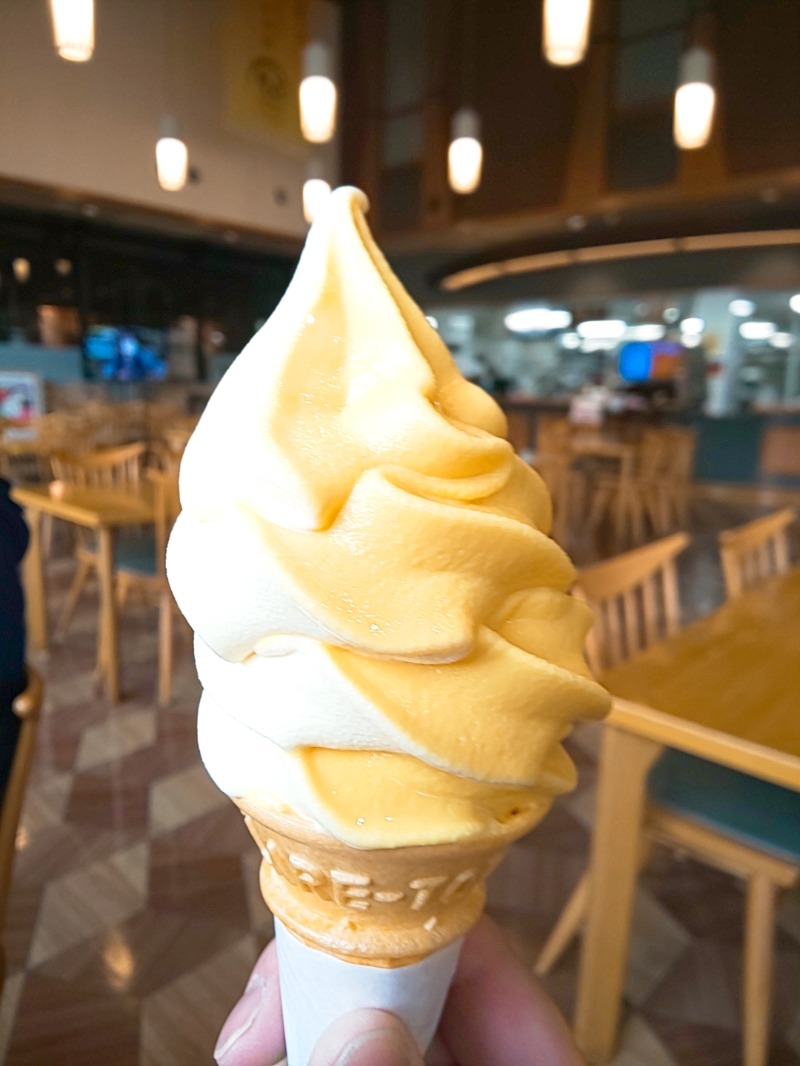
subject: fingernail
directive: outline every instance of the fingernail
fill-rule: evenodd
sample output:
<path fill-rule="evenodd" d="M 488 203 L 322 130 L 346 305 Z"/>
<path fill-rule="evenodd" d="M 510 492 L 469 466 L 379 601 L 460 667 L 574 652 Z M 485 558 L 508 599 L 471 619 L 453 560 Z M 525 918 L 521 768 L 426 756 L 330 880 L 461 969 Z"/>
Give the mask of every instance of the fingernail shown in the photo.
<path fill-rule="evenodd" d="M 236 1005 L 226 1021 L 220 1033 L 213 1055 L 218 1066 L 225 1066 L 225 1059 L 243 1036 L 251 1027 L 261 1007 L 266 987 L 265 982 L 257 975 L 253 975 L 247 985 L 244 994 Z"/>
<path fill-rule="evenodd" d="M 361 1034 L 347 1044 L 336 1061 L 335 1066 L 417 1066 L 421 1061 L 418 1051 L 410 1045 L 405 1035 L 393 1029 L 381 1029 Z"/>

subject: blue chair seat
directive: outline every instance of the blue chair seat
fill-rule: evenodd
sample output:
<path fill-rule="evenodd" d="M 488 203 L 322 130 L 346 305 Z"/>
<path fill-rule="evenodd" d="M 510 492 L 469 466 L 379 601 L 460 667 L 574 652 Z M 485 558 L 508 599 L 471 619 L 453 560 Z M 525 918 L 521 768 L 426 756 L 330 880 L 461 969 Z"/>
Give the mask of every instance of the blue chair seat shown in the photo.
<path fill-rule="evenodd" d="M 115 569 L 134 573 L 145 576 L 155 576 L 157 572 L 156 555 L 155 532 L 153 527 L 137 530 L 128 530 L 117 537 L 114 547 L 114 565 Z"/>
<path fill-rule="evenodd" d="M 683 752 L 669 749 L 657 761 L 649 775 L 649 796 L 652 802 L 745 844 L 773 854 L 785 860 L 800 863 L 800 792 L 796 792 Z"/>

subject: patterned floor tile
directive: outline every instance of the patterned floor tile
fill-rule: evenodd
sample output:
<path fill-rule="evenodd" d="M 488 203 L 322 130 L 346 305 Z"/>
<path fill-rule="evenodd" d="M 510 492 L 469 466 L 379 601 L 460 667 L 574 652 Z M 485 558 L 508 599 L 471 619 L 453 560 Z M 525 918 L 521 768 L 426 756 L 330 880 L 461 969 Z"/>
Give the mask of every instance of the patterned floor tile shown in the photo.
<path fill-rule="evenodd" d="M 64 820 L 64 814 L 75 776 L 70 772 L 50 771 L 39 776 L 35 787 L 28 790 L 20 822 L 18 836 L 18 847 L 24 848 L 31 839 L 44 829 L 62 825 Z"/>
<path fill-rule="evenodd" d="M 793 1019 L 787 1029 L 785 1038 L 787 1044 L 795 1051 L 800 1061 L 800 1006 L 796 1011 Z"/>
<path fill-rule="evenodd" d="M 241 857 L 242 878 L 251 929 L 260 935 L 265 941 L 271 939 L 274 934 L 274 924 L 273 917 L 262 896 L 259 885 L 259 873 L 261 861 L 261 856 L 256 847 L 252 846 Z"/>
<path fill-rule="evenodd" d="M 618 1050 L 609 1066 L 677 1066 L 676 1061 L 643 1018 L 636 1014 L 628 1020 L 621 1030 Z"/>
<path fill-rule="evenodd" d="M 741 1024 L 740 1001 L 741 975 L 741 957 L 738 951 L 713 941 L 693 940 L 643 1006 L 649 1016 L 679 1018 L 686 1023 L 711 1026 L 721 1029 L 737 1030 Z"/>
<path fill-rule="evenodd" d="M 42 902 L 29 958 L 29 965 L 34 967 L 54 955 L 107 927 L 112 926 L 133 914 L 144 905 L 147 874 L 147 844 L 143 842 L 53 881 L 47 885 Z"/>
<path fill-rule="evenodd" d="M 777 925 L 800 945 L 800 885 L 799 885 L 783 894 L 778 910 Z"/>
<path fill-rule="evenodd" d="M 109 830 L 92 825 L 84 827 L 68 823 L 61 826 L 48 827 L 26 841 L 24 848 L 17 849 L 14 870 L 14 882 L 21 890 L 28 890 L 31 885 L 49 884 L 56 879 L 76 870 L 82 869 L 91 863 L 108 858 L 115 853 L 140 841 L 142 836 L 141 830 L 129 826 Z"/>
<path fill-rule="evenodd" d="M 129 754 L 153 743 L 156 732 L 156 714 L 153 708 L 141 711 L 111 716 L 106 722 L 90 727 L 83 732 L 76 756 L 75 767 L 76 771 L 83 771 Z"/>
<path fill-rule="evenodd" d="M 12 1033 L 25 980 L 25 973 L 18 973 L 6 977 L 0 1001 L 0 1062 L 5 1062 L 7 1049 L 10 1042 Z"/>
<path fill-rule="evenodd" d="M 213 809 L 229 804 L 230 800 L 222 794 L 211 781 L 202 765 L 197 765 L 164 778 L 153 786 L 150 796 L 150 832 L 154 836 L 184 825 Z"/>
<path fill-rule="evenodd" d="M 76 1066 L 105 1063 L 117 1066 L 139 1066 L 139 1004 L 135 999 L 108 992 L 97 993 L 77 983 L 29 974 L 25 981 L 18 1008 L 16 1021 L 5 1060 L 5 1066 Z"/>
<path fill-rule="evenodd" d="M 645 1016 L 648 1023 L 661 1042 L 668 1048 L 675 1061 L 682 1066 L 739 1066 L 742 1058 L 741 1032 L 737 1029 L 692 1022 L 676 1017 L 665 1018 L 647 1011 Z M 770 1055 L 770 1066 L 774 1066 L 775 1059 Z"/>
<path fill-rule="evenodd" d="M 635 902 L 627 973 L 625 984 L 625 995 L 632 1004 L 641 1006 L 659 986 L 691 942 L 691 937 L 686 930 L 652 894 L 640 886 Z"/>
<path fill-rule="evenodd" d="M 191 1066 L 210 1063 L 211 1055 L 224 1020 L 243 990 L 246 980 L 262 946 L 254 935 L 248 934 L 223 950 L 210 956 L 204 964 L 143 1001 L 140 1066 Z"/>

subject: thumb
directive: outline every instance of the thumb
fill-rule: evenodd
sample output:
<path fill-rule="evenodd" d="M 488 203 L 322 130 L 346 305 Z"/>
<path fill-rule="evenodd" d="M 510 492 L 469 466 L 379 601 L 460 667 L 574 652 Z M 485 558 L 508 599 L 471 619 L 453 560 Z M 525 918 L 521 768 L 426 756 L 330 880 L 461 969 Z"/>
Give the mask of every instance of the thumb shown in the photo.
<path fill-rule="evenodd" d="M 317 1043 L 307 1066 L 424 1066 L 422 1057 L 410 1033 L 400 1020 L 388 1012 L 372 1009 L 364 1009 L 349 1014 L 339 1019 L 328 1028 Z"/>

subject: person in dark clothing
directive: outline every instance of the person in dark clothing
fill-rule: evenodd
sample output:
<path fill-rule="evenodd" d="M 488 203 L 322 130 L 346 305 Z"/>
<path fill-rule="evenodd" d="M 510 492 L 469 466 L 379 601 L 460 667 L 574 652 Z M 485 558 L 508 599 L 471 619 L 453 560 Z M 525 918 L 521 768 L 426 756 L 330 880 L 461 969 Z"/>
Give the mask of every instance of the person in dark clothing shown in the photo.
<path fill-rule="evenodd" d="M 8 481 L 0 479 L 0 802 L 4 795 L 10 773 L 19 734 L 20 722 L 13 710 L 13 702 L 26 686 L 24 602 L 19 567 L 28 545 L 29 534 L 20 507 L 10 499 Z"/>

